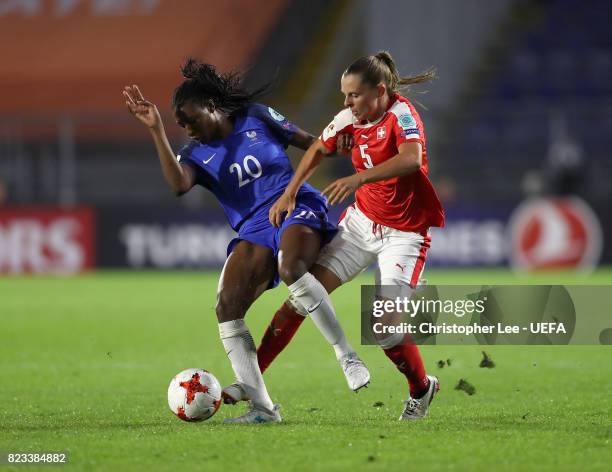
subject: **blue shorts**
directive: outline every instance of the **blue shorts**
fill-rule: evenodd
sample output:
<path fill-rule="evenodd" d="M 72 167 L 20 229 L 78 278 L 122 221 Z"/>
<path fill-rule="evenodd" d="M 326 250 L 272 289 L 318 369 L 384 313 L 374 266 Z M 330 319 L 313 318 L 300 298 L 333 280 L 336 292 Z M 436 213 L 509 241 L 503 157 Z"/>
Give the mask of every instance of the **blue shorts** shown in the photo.
<path fill-rule="evenodd" d="M 291 216 L 285 218 L 280 228 L 276 228 L 269 222 L 269 211 L 276 199 L 262 206 L 242 224 L 238 232 L 238 236 L 229 243 L 227 251 L 228 256 L 239 241 L 244 240 L 272 249 L 275 260 L 279 252 L 281 236 L 287 227 L 294 224 L 301 224 L 312 228 L 322 233 L 322 245 L 327 244 L 333 238 L 337 231 L 336 225 L 329 221 L 327 217 L 327 207 L 326 200 L 320 195 L 309 192 L 297 195 L 296 207 Z M 277 269 L 268 289 L 276 287 L 281 282 Z"/>

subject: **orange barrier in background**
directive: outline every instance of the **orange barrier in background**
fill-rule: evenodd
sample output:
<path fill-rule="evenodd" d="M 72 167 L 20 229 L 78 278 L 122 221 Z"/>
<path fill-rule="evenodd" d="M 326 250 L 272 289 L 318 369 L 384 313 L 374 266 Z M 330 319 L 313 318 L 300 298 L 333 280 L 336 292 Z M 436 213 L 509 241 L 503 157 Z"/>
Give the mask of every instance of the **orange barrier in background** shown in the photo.
<path fill-rule="evenodd" d="M 145 94 L 163 108 L 168 107 L 173 88 L 181 81 L 179 66 L 186 56 L 193 55 L 216 65 L 221 70 L 247 67 L 282 14 L 288 0 L 268 0 L 261 2 L 246 0 L 215 1 L 211 0 L 39 0 L 13 0 L 0 7 L 0 112 L 30 113 L 74 111 L 83 112 L 116 110 L 123 105 L 121 90 L 126 83 L 138 83 Z"/>

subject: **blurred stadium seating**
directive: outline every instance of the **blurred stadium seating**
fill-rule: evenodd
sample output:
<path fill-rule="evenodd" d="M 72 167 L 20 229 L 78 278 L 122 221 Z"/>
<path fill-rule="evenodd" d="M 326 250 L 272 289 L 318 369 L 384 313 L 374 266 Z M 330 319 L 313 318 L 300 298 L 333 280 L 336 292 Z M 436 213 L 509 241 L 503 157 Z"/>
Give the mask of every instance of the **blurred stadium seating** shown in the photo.
<path fill-rule="evenodd" d="M 444 141 L 439 150 L 441 161 L 438 171 L 452 175 L 456 178 L 463 198 L 477 200 L 481 194 L 502 201 L 512 201 L 522 196 L 519 190 L 526 169 L 545 169 L 547 156 L 555 138 L 551 129 L 555 117 L 562 116 L 566 134 L 578 143 L 583 150 L 588 182 L 580 191 L 587 198 L 593 200 L 609 199 L 612 195 L 611 187 L 601 177 L 611 172 L 612 126 L 612 37 L 609 26 L 612 20 L 612 4 L 601 0 L 585 3 L 575 0 L 541 1 L 516 1 L 490 45 L 456 109 L 450 112 L 445 124 Z M 479 185 L 465 185 L 471 181 L 478 181 Z"/>

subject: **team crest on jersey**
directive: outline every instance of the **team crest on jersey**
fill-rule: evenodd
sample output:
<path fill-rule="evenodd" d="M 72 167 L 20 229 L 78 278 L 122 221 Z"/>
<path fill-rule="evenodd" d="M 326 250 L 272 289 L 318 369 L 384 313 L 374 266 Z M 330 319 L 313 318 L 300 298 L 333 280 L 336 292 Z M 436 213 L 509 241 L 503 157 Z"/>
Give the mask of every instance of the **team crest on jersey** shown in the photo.
<path fill-rule="evenodd" d="M 284 121 L 285 119 L 285 117 L 281 114 L 272 108 L 268 106 L 268 110 L 271 116 L 277 121 Z"/>
<path fill-rule="evenodd" d="M 416 121 L 412 115 L 408 114 L 403 114 L 398 117 L 398 121 L 401 127 L 404 129 L 416 128 L 417 126 Z"/>
<path fill-rule="evenodd" d="M 386 127 L 384 126 L 380 126 L 382 127 L 378 127 L 376 132 L 377 136 L 377 139 L 380 140 L 384 139 L 386 136 Z"/>

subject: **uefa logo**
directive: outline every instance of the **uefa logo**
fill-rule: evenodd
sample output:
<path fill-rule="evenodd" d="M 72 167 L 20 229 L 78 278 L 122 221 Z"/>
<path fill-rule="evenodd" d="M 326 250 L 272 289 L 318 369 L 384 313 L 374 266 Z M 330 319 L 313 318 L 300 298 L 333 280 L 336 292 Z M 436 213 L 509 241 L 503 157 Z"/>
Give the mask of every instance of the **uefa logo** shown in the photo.
<path fill-rule="evenodd" d="M 555 269 L 577 269 L 589 271 L 596 267 L 602 253 L 602 230 L 596 215 L 584 201 L 576 197 L 565 198 L 545 198 L 531 199 L 521 204 L 514 212 L 510 220 L 510 261 L 513 268 L 520 271 Z"/>

